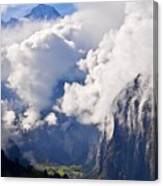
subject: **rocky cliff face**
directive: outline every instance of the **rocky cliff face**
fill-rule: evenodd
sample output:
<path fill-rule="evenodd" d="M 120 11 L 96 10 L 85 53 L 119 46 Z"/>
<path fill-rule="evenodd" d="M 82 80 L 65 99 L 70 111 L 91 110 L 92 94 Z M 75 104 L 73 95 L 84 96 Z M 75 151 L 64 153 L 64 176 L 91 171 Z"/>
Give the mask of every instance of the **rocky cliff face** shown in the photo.
<path fill-rule="evenodd" d="M 112 105 L 112 109 L 114 130 L 112 136 L 110 140 L 107 139 L 107 130 L 109 123 L 105 123 L 105 129 L 101 138 L 98 149 L 98 152 L 96 156 L 96 164 L 94 168 L 93 172 L 91 176 L 106 179 L 132 179 L 149 180 L 153 180 L 157 178 L 157 125 L 157 120 L 155 112 L 155 103 L 153 99 L 153 92 L 152 87 L 150 84 L 151 80 L 138 75 L 133 82 L 129 83 L 119 94 L 115 99 Z"/>

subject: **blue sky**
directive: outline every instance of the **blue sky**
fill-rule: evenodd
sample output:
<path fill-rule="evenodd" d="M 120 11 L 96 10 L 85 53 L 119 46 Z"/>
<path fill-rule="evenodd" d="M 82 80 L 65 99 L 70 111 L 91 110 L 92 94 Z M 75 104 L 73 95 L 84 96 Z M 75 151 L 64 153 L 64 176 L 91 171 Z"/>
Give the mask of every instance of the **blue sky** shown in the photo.
<path fill-rule="evenodd" d="M 2 15 L 2 19 L 7 21 L 8 20 L 12 17 L 19 18 L 23 17 L 25 15 L 30 12 L 33 7 L 37 6 L 37 4 L 22 4 L 20 5 L 10 5 L 7 9 Z M 70 14 L 75 11 L 75 7 L 73 3 L 59 3 L 55 4 L 48 4 L 51 6 L 55 7 L 58 12 L 62 15 Z"/>

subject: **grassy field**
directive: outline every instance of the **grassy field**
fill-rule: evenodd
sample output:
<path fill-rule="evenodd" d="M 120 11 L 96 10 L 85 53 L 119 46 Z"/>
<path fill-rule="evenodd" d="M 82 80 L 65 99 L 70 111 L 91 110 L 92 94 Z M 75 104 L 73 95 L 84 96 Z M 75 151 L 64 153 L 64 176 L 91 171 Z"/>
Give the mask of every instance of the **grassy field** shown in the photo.
<path fill-rule="evenodd" d="M 62 177 L 65 177 L 63 176 L 70 178 L 82 178 L 83 174 L 82 169 L 81 170 L 80 166 L 74 165 L 66 166 L 68 165 L 56 165 L 42 164 L 38 164 L 34 167 L 37 169 L 41 171 L 46 171 L 48 175 L 52 176 L 53 175 L 57 173 L 58 174 Z"/>

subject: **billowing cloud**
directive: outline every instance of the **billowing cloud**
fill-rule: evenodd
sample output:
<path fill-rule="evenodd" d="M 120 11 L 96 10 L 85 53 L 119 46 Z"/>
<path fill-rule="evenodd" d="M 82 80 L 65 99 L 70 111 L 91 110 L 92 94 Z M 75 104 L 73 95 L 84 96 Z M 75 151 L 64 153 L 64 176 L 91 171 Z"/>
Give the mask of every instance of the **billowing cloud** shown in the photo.
<path fill-rule="evenodd" d="M 20 126 L 19 129 L 28 130 L 36 127 L 44 123 L 40 119 L 40 111 L 47 108 L 52 104 L 50 100 L 53 93 L 53 88 L 55 87 L 57 80 L 69 70 L 74 64 L 78 57 L 78 53 L 73 42 L 67 40 L 63 37 L 61 35 L 57 35 L 53 30 L 48 29 L 36 33 L 27 39 L 23 40 L 21 43 L 17 43 L 13 44 L 6 49 L 6 54 L 5 59 L 7 59 L 4 63 L 9 63 L 10 70 L 6 75 L 5 73 L 8 88 L 9 88 L 16 92 L 16 93 L 25 105 L 27 108 L 23 115 L 21 113 L 18 121 Z M 48 124 L 55 124 L 55 121 L 52 121 L 48 116 Z"/>
<path fill-rule="evenodd" d="M 55 85 L 57 79 L 62 75 L 70 68 L 72 67 L 74 63 L 77 59 L 77 52 L 75 52 L 75 47 L 72 42 L 68 41 L 52 32 L 48 31 L 42 31 L 37 33 L 21 43 L 22 44 L 15 44 L 7 49 L 7 58 L 10 62 L 11 67 L 11 71 L 9 75 L 7 80 L 8 82 L 8 86 L 12 89 L 14 89 L 22 100 L 29 105 L 33 105 L 39 109 L 43 109 L 49 105 L 50 97 L 52 93 L 52 89 Z"/>
<path fill-rule="evenodd" d="M 80 60 L 78 64 L 79 68 L 87 73 L 87 75 L 84 84 L 74 83 L 70 84 L 65 82 L 64 90 L 65 92 L 63 97 L 58 102 L 58 106 L 54 106 L 54 108 L 64 113 L 68 116 L 74 116 L 78 118 L 80 122 L 90 124 L 100 124 L 108 120 L 112 123 L 111 118 L 111 107 L 114 99 L 123 88 L 139 74 L 152 77 L 153 67 L 152 65 L 153 61 L 153 18 L 152 11 L 153 13 L 152 5 L 147 0 L 142 2 L 128 2 L 125 11 L 125 21 L 118 31 L 110 31 L 105 34 L 97 49 L 89 51 L 86 58 Z"/>
<path fill-rule="evenodd" d="M 85 55 L 90 48 L 96 47 L 103 34 L 108 30 L 112 28 L 119 28 L 123 21 L 124 10 L 124 3 L 115 6 L 114 2 L 110 7 L 110 3 L 104 3 L 101 7 L 98 3 L 94 5 L 89 3 L 84 7 L 78 4 L 78 11 L 70 16 L 66 16 L 62 19 L 52 22 L 35 23 L 25 20 L 14 28 L 10 28 L 2 29 L 2 80 L 8 88 L 15 92 L 22 101 L 25 106 L 25 110 L 24 114 L 20 114 L 19 122 L 20 122 L 22 128 L 27 130 L 40 124 L 40 111 L 49 107 L 52 105 L 51 98 L 53 94 L 54 88 L 57 82 L 64 74 L 68 73 L 81 57 Z M 104 17 L 107 17 L 107 21 L 101 22 L 100 19 L 104 19 Z M 117 21 L 112 21 L 117 13 Z M 19 31 L 19 37 L 16 36 Z"/>
<path fill-rule="evenodd" d="M 11 109 L 9 109 L 6 103 L 7 102 L 2 101 L 1 104 L 3 106 L 2 113 L 2 122 L 6 124 L 4 126 L 7 128 L 12 128 L 14 125 L 13 124 L 15 120 L 16 116 L 14 111 Z"/>
<path fill-rule="evenodd" d="M 16 118 L 16 114 L 9 103 L 8 102 L 7 100 L 1 100 L 1 133 L 3 134 L 1 140 L 2 140 L 1 144 L 3 149 L 5 147 L 8 142 L 8 140 L 12 138 L 15 134 L 16 127 L 15 122 Z"/>
<path fill-rule="evenodd" d="M 55 125 L 57 121 L 56 115 L 52 111 L 44 118 L 40 115 L 42 110 L 50 107 L 53 105 L 51 98 L 55 90 L 54 88 L 60 78 L 67 74 L 71 74 L 71 68 L 78 64 L 79 69 L 85 72 L 86 76 L 84 84 L 74 82 L 73 84 L 65 83 L 64 88 L 64 95 L 53 108 L 64 113 L 68 116 L 74 116 L 78 118 L 80 122 L 89 124 L 91 123 L 95 124 L 104 123 L 106 120 L 112 123 L 112 117 L 110 112 L 112 103 L 115 97 L 128 82 L 136 77 L 138 73 L 147 74 L 152 74 L 152 61 L 153 57 L 152 28 L 153 24 L 152 19 L 152 7 L 145 3 L 141 3 L 129 2 L 124 10 L 124 3 L 110 3 L 97 4 L 88 4 L 84 5 L 78 4 L 78 11 L 71 16 L 67 16 L 55 22 L 41 23 L 33 23 L 26 21 L 13 29 L 3 29 L 2 32 L 3 37 L 2 42 L 2 79 L 7 87 L 16 93 L 25 106 L 24 111 L 16 115 L 14 109 L 9 109 L 5 115 L 5 124 L 10 117 L 9 123 L 13 124 L 15 118 L 19 124 L 17 129 L 29 130 L 45 123 L 45 121 L 50 125 Z M 18 38 L 16 33 L 21 30 Z"/>
<path fill-rule="evenodd" d="M 32 22 L 28 20 L 24 19 L 21 20 L 20 24 L 19 24 L 14 27 L 10 28 L 12 27 L 1 28 L 1 37 L 2 35 L 1 43 L 2 47 L 8 46 L 14 43 L 20 43 L 24 40 L 28 38 L 36 32 L 47 28 L 51 27 L 52 23 L 53 22 Z M 19 37 L 17 37 L 17 33 L 19 33 Z M 20 31 L 21 29 L 21 33 Z"/>
<path fill-rule="evenodd" d="M 23 114 L 21 117 L 19 123 L 20 121 L 20 127 L 24 130 L 28 130 L 37 126 L 36 123 L 38 122 L 39 118 L 39 113 L 35 108 L 31 107 L 29 107 Z"/>
<path fill-rule="evenodd" d="M 119 29 L 122 24 L 123 24 L 125 13 L 124 14 L 125 6 L 125 2 L 118 2 L 109 1 L 111 2 L 106 2 L 82 3 L 77 3 L 75 4 L 78 11 L 74 17 L 76 16 L 76 19 L 83 23 L 82 26 L 82 32 L 80 33 L 80 37 L 81 41 L 84 40 L 83 44 L 82 42 L 81 44 L 85 46 L 90 46 L 91 43 L 91 48 L 96 48 L 99 43 L 102 39 L 103 35 L 111 29 Z"/>
<path fill-rule="evenodd" d="M 55 125 L 57 121 L 57 118 L 54 112 L 52 112 L 48 114 L 45 118 L 45 120 L 48 124 L 49 125 Z"/>

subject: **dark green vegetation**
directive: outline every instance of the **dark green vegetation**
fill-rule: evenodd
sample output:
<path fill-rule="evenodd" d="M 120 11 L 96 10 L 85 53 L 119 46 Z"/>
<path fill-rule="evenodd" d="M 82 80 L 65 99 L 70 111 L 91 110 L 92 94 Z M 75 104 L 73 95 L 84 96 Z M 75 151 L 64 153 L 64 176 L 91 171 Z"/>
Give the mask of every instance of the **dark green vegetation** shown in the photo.
<path fill-rule="evenodd" d="M 50 172 L 49 169 L 38 170 L 36 169 L 32 166 L 28 165 L 29 166 L 24 166 L 19 163 L 19 160 L 15 160 L 15 161 L 8 159 L 8 158 L 5 154 L 3 150 L 1 150 L 1 176 L 4 177 L 28 177 L 41 178 L 39 177 L 46 178 L 69 178 L 68 175 L 63 172 L 61 174 L 53 169 L 53 172 Z"/>

